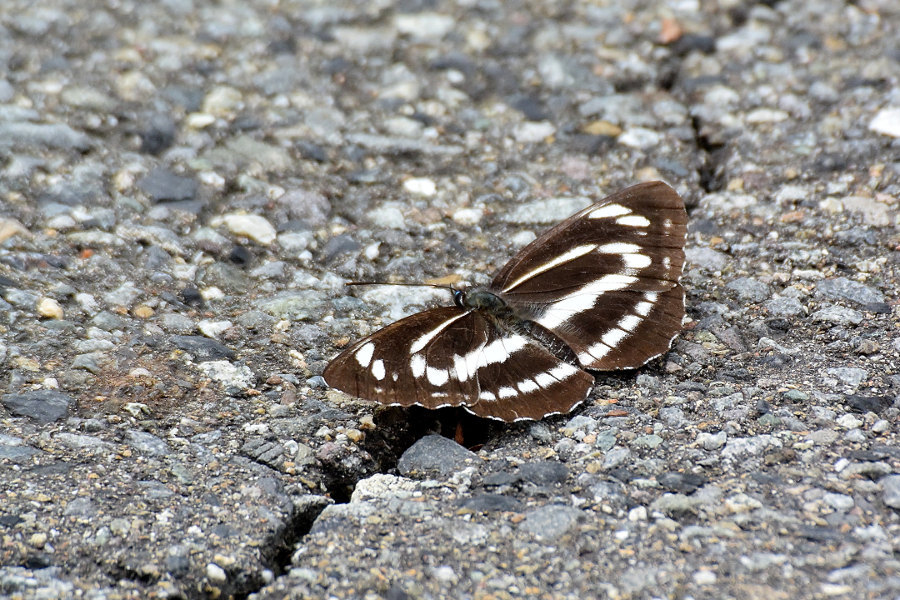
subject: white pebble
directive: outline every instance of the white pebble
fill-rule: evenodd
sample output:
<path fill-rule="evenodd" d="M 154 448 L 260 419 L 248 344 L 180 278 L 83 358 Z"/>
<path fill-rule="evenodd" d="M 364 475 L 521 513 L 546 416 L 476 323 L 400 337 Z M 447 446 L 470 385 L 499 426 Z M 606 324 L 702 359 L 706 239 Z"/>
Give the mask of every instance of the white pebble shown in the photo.
<path fill-rule="evenodd" d="M 405 220 L 403 212 L 400 207 L 393 203 L 386 203 L 380 207 L 373 209 L 368 215 L 374 225 L 381 228 L 394 229 L 405 229 Z"/>
<path fill-rule="evenodd" d="M 206 574 L 210 581 L 221 583 L 227 581 L 227 575 L 224 569 L 214 563 L 209 563 L 206 568 Z"/>
<path fill-rule="evenodd" d="M 263 245 L 268 245 L 276 239 L 277 234 L 275 229 L 268 220 L 263 217 L 258 215 L 238 214 L 228 214 L 221 217 L 221 219 L 214 220 L 214 224 L 223 223 L 233 234 L 245 236 Z"/>
<path fill-rule="evenodd" d="M 483 215 L 483 211 L 475 208 L 463 208 L 455 211 L 452 217 L 455 222 L 461 225 L 468 226 L 473 226 L 480 222 Z"/>
<path fill-rule="evenodd" d="M 550 122 L 543 121 L 539 122 L 526 122 L 519 125 L 514 132 L 514 136 L 517 142 L 522 143 L 535 143 L 543 141 L 556 133 L 556 127 Z"/>
<path fill-rule="evenodd" d="M 900 137 L 900 107 L 893 107 L 889 108 L 885 108 L 879 111 L 872 120 L 869 125 L 869 129 L 877 133 L 894 137 Z"/>
<path fill-rule="evenodd" d="M 207 337 L 215 339 L 223 332 L 232 327 L 232 322 L 225 320 L 220 321 L 208 320 L 201 320 L 197 325 L 200 332 Z"/>
<path fill-rule="evenodd" d="M 63 319 L 63 310 L 59 303 L 54 299 L 46 297 L 43 297 L 38 300 L 36 308 L 39 315 L 43 317 L 58 320 Z"/>
<path fill-rule="evenodd" d="M 650 129 L 639 127 L 634 127 L 628 129 L 619 136 L 618 142 L 629 147 L 641 149 L 648 149 L 654 147 L 660 143 L 661 135 L 655 131 Z"/>
<path fill-rule="evenodd" d="M 408 192 L 424 196 L 433 196 L 436 192 L 436 185 L 434 181 L 428 178 L 410 178 L 403 183 L 403 186 Z"/>

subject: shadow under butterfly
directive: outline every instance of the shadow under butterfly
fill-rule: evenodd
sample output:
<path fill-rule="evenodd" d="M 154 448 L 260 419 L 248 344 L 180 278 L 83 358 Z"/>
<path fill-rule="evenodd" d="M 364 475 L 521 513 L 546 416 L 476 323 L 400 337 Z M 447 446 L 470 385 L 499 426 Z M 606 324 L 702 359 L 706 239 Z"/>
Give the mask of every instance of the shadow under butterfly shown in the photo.
<path fill-rule="evenodd" d="M 679 281 L 683 270 L 687 217 L 682 199 L 669 185 L 656 180 L 626 188 L 574 214 L 525 246 L 496 274 L 488 287 L 453 291 L 454 306 L 432 308 L 400 320 L 349 346 L 326 367 L 323 376 L 328 385 L 353 396 L 394 406 L 461 407 L 475 415 L 505 421 L 536 420 L 550 415 L 567 413 L 586 399 L 595 380 L 590 371 L 634 369 L 665 353 L 682 327 L 685 293 Z"/>

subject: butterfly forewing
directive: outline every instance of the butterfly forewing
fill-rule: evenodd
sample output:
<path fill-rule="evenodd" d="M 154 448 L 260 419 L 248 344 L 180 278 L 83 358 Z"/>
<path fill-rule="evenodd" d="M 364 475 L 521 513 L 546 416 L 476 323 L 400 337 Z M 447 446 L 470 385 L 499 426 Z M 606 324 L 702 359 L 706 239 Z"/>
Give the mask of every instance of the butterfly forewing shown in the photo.
<path fill-rule="evenodd" d="M 682 200 L 674 190 L 662 182 L 651 182 L 631 187 L 585 209 L 553 228 L 524 248 L 494 278 L 490 289 L 500 295 L 523 319 L 532 320 L 550 331 L 570 347 L 583 367 L 601 370 L 637 367 L 667 350 L 672 339 L 681 330 L 684 313 L 683 290 L 678 283 L 683 268 L 686 215 Z"/>

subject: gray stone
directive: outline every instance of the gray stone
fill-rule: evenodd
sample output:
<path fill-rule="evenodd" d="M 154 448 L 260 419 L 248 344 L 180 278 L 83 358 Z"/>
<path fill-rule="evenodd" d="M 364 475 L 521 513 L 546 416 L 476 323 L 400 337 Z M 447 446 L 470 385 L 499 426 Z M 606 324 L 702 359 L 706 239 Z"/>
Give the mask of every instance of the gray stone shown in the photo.
<path fill-rule="evenodd" d="M 128 443 L 135 449 L 146 454 L 158 456 L 170 455 L 171 451 L 166 442 L 154 435 L 143 431 L 135 430 L 129 430 L 126 434 Z"/>
<path fill-rule="evenodd" d="M 771 294 L 771 290 L 769 286 L 755 279 L 748 277 L 742 277 L 727 283 L 726 288 L 734 292 L 737 299 L 743 302 L 756 303 L 760 303 L 769 298 Z"/>
<path fill-rule="evenodd" d="M 138 187 L 155 202 L 178 201 L 193 200 L 197 193 L 198 185 L 194 178 L 180 176 L 165 168 L 157 167 L 151 171 L 139 182 Z"/>
<path fill-rule="evenodd" d="M 16 416 L 28 417 L 42 424 L 58 421 L 67 415 L 70 404 L 74 403 L 74 398 L 64 393 L 53 390 L 34 390 L 20 393 L 3 395 L 0 399 L 0 403 L 12 414 Z"/>
<path fill-rule="evenodd" d="M 863 321 L 863 314 L 856 310 L 836 305 L 827 305 L 821 309 L 812 313 L 809 318 L 814 322 L 821 322 L 832 323 L 838 325 L 857 325 Z"/>
<path fill-rule="evenodd" d="M 45 124 L 25 122 L 0 122 L 0 150 L 9 150 L 14 147 L 19 150 L 48 148 L 63 150 L 75 150 L 84 151 L 89 149 L 91 145 L 91 138 L 84 133 L 74 130 L 69 126 L 61 123 L 51 124 Z"/>
<path fill-rule="evenodd" d="M 696 247 L 692 246 L 685 249 L 686 259 L 689 265 L 712 272 L 721 271 L 727 264 L 730 258 L 725 254 L 707 247 Z"/>
<path fill-rule="evenodd" d="M 842 299 L 851 301 L 863 306 L 870 304 L 885 303 L 885 298 L 883 294 L 877 290 L 862 283 L 842 277 L 833 279 L 825 280 L 819 282 L 816 287 L 817 294 L 832 299 Z"/>
<path fill-rule="evenodd" d="M 773 298 L 766 302 L 764 306 L 770 315 L 776 317 L 790 317 L 795 316 L 804 312 L 804 307 L 797 298 L 793 297 L 780 296 Z"/>
<path fill-rule="evenodd" d="M 883 492 L 882 497 L 885 504 L 895 509 L 900 509 L 900 475 L 894 474 L 882 478 L 879 483 L 881 484 Z"/>
<path fill-rule="evenodd" d="M 237 356 L 231 349 L 217 341 L 201 336 L 191 336 L 175 335 L 170 338 L 171 343 L 178 348 L 192 355 L 197 362 L 225 359 L 232 360 Z"/>
<path fill-rule="evenodd" d="M 477 455 L 464 448 L 452 440 L 439 435 L 427 435 L 416 442 L 402 454 L 398 462 L 398 471 L 405 476 L 435 474 L 446 476 L 455 472 L 476 461 Z"/>
<path fill-rule="evenodd" d="M 571 529 L 583 516 L 581 511 L 573 507 L 560 505 L 547 505 L 528 512 L 520 525 L 520 528 L 531 533 L 540 539 L 553 540 L 563 535 Z"/>
<path fill-rule="evenodd" d="M 843 383 L 851 387 L 855 388 L 868 378 L 868 374 L 866 370 L 854 367 L 834 367 L 825 369 L 825 373 L 840 380 Z"/>

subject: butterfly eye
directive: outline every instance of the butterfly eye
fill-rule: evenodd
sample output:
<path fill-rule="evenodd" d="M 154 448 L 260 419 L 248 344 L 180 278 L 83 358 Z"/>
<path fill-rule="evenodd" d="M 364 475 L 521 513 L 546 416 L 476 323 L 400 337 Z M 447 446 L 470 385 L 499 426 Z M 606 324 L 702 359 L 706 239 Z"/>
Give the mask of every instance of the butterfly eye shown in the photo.
<path fill-rule="evenodd" d="M 458 307 L 465 308 L 464 301 L 464 294 L 461 290 L 457 290 L 453 289 L 453 296 L 454 304 Z"/>

